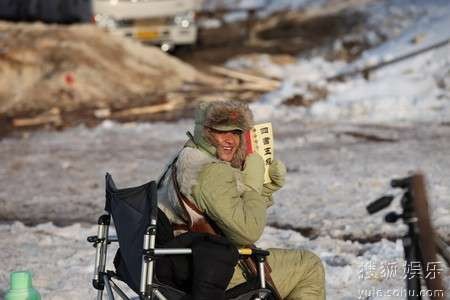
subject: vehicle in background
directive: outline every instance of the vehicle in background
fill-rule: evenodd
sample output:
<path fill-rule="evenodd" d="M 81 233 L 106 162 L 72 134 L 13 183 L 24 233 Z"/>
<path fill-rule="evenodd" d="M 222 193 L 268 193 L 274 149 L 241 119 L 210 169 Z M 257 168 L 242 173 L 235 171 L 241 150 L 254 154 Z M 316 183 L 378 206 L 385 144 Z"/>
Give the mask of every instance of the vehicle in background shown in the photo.
<path fill-rule="evenodd" d="M 201 8 L 202 0 L 93 0 L 93 10 L 95 23 L 100 26 L 108 29 L 112 32 L 131 37 L 142 42 L 151 44 L 160 45 L 162 50 L 167 51 L 173 50 L 175 47 L 191 45 L 195 44 L 197 40 L 197 26 L 195 20 L 195 13 Z"/>
<path fill-rule="evenodd" d="M 55 23 L 64 24 L 83 23 L 90 22 L 92 18 L 92 9 L 91 0 L 9 0 L 0 0 L 0 19 L 10 21 L 26 21 L 30 22 L 41 21 L 47 23 Z"/>

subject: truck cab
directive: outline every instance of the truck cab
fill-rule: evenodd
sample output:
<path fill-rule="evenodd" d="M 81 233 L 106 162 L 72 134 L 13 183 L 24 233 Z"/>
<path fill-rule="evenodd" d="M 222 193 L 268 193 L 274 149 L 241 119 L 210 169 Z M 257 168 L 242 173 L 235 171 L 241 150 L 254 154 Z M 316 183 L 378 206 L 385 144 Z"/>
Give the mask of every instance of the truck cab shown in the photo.
<path fill-rule="evenodd" d="M 96 24 L 109 30 L 114 33 L 130 37 L 142 42 L 161 46 L 161 50 L 169 51 L 178 46 L 195 44 L 197 40 L 197 26 L 195 20 L 195 14 L 201 7 L 203 0 L 93 0 L 93 8 L 94 20 Z"/>

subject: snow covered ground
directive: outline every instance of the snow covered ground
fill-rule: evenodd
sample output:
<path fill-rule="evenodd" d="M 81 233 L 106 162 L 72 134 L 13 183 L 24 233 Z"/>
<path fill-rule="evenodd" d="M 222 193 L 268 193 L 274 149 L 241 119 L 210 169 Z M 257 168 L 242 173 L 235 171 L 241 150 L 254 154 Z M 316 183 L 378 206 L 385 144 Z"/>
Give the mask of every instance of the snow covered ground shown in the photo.
<path fill-rule="evenodd" d="M 322 258 L 326 266 L 328 299 L 405 299 L 403 250 L 401 240 L 393 241 L 405 232 L 404 225 L 383 223 L 383 215 L 390 210 L 369 217 L 364 207 L 387 190 L 390 179 L 407 175 L 411 171 L 421 169 L 427 176 L 433 224 L 439 233 L 450 241 L 450 186 L 448 180 L 450 173 L 450 45 L 442 47 L 371 73 L 369 81 L 357 76 L 338 82 L 326 82 L 325 78 L 343 71 L 400 55 L 441 39 L 450 38 L 450 8 L 447 1 L 422 1 L 411 2 L 407 10 L 397 11 L 405 1 L 394 1 L 390 11 L 404 17 L 404 25 L 394 28 L 387 42 L 366 52 L 350 66 L 340 62 L 327 62 L 322 57 L 299 58 L 298 63 L 282 67 L 268 64 L 262 56 L 263 69 L 269 74 L 283 79 L 283 86 L 251 106 L 259 120 L 270 120 L 274 122 L 276 155 L 286 163 L 289 171 L 286 186 L 276 194 L 274 206 L 269 210 L 269 225 L 258 245 L 263 247 L 310 248 Z M 164 165 L 184 142 L 186 129 L 192 129 L 192 120 L 181 120 L 175 123 L 118 124 L 107 121 L 93 129 L 79 127 L 60 132 L 36 132 L 19 137 L 0 140 L 0 218 L 8 221 L 0 225 L 0 296 L 7 290 L 9 273 L 14 270 L 30 269 L 34 275 L 34 283 L 45 299 L 93 299 L 94 293 L 90 281 L 94 260 L 94 249 L 85 241 L 87 236 L 97 233 L 94 224 L 103 207 L 103 175 L 111 171 L 119 186 L 136 185 L 157 177 Z M 327 88 L 327 97 L 308 108 L 282 105 L 288 97 L 308 91 L 308 83 Z M 375 4 L 367 9 L 376 21 L 384 11 Z M 444 265 L 440 264 L 447 286 L 450 286 L 450 272 Z M 228 64 L 237 67 L 244 62 L 232 61 Z M 391 208 L 398 211 L 398 199 Z M 416 37 L 420 44 L 409 44 Z"/>
<path fill-rule="evenodd" d="M 450 167 L 448 152 L 450 145 L 450 127 L 433 124 L 394 126 L 285 122 L 275 119 L 277 155 L 289 166 L 287 184 L 276 196 L 274 205 L 269 212 L 269 225 L 260 243 L 264 247 L 310 248 L 322 257 L 326 263 L 328 295 L 330 299 L 353 299 L 373 287 L 387 290 L 402 288 L 402 242 L 383 241 L 363 244 L 351 240 L 368 240 L 379 235 L 393 238 L 402 235 L 405 229 L 401 224 L 389 225 L 382 222 L 383 212 L 369 217 L 365 211 L 365 206 L 385 191 L 390 178 L 406 175 L 408 171 L 420 168 L 428 175 L 435 226 L 441 234 L 450 236 L 448 171 Z M 86 237 L 97 232 L 92 224 L 102 212 L 103 201 L 103 176 L 106 171 L 111 171 L 120 186 L 135 185 L 157 176 L 163 165 L 184 141 L 184 129 L 191 127 L 191 120 L 186 120 L 173 124 L 161 123 L 127 126 L 107 122 L 96 129 L 76 128 L 60 133 L 38 132 L 25 139 L 7 139 L 0 142 L 0 156 L 9 158 L 3 165 L 1 198 L 3 207 L 16 214 L 15 219 L 32 222 L 35 217 L 39 222 L 54 220 L 60 223 L 76 223 L 62 228 L 46 223 L 31 227 L 18 223 L 0 225 L 0 234 L 2 270 L 0 274 L 1 289 L 6 289 L 7 277 L 11 270 L 30 269 L 35 275 L 36 285 L 47 299 L 85 299 L 92 298 L 89 278 L 93 267 L 94 249 L 85 242 Z M 369 142 L 351 135 L 354 131 L 394 140 L 390 142 Z M 384 278 L 386 264 L 397 266 L 399 270 L 394 278 Z M 376 272 L 363 278 L 365 269 L 372 270 L 368 263 L 375 264 Z M 314 239 L 310 240 L 298 232 L 309 232 Z"/>

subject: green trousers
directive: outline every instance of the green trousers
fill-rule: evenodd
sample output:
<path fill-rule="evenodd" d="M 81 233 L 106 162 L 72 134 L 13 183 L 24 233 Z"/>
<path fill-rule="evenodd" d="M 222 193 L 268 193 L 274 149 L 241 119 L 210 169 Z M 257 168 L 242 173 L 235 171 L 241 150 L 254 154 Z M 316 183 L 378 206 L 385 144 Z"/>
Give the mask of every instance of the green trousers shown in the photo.
<path fill-rule="evenodd" d="M 319 257 L 309 251 L 303 250 L 269 249 L 270 253 L 268 261 L 272 270 L 271 276 L 282 298 L 289 300 L 325 300 L 325 274 L 323 265 Z M 242 270 L 237 266 L 230 283 L 229 288 L 233 287 L 245 281 Z"/>

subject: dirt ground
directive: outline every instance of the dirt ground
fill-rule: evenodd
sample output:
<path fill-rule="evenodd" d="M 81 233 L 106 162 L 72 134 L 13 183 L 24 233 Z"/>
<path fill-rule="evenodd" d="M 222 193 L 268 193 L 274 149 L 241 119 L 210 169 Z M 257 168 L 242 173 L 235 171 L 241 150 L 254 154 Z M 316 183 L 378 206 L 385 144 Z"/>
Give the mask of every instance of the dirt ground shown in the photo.
<path fill-rule="evenodd" d="M 14 123 L 15 118 L 48 118 L 48 122 L 29 123 L 31 127 L 38 127 L 43 124 L 57 128 L 68 127 L 78 123 L 95 119 L 99 111 L 106 111 L 107 115 L 115 111 L 131 107 L 163 104 L 173 100 L 172 93 L 178 91 L 187 83 L 210 83 L 208 77 L 189 65 L 155 47 L 145 46 L 134 41 L 110 34 L 92 25 L 49 25 L 38 23 L 16 23 L 0 22 L 0 99 L 0 121 L 2 132 L 6 133 L 15 127 L 22 127 L 18 122 Z"/>
<path fill-rule="evenodd" d="M 61 26 L 53 25 L 0 23 L 0 49 L 0 73 L 0 138 L 12 133 L 43 128 L 63 129 L 81 124 L 96 126 L 106 118 L 122 122 L 133 120 L 148 121 L 175 120 L 182 116 L 192 116 L 192 107 L 197 101 L 221 96 L 248 101 L 256 100 L 262 93 L 250 93 L 245 89 L 226 94 L 220 91 L 223 81 L 210 72 L 210 67 L 222 64 L 231 58 L 241 55 L 252 55 L 267 52 L 282 63 L 295 60 L 295 56 L 319 51 L 326 52 L 330 59 L 338 58 L 351 60 L 367 47 L 363 34 L 363 15 L 353 10 L 342 9 L 318 14 L 310 14 L 303 12 L 280 12 L 265 18 L 228 23 L 224 22 L 220 28 L 200 28 L 198 45 L 187 49 L 180 49 L 171 57 L 154 48 L 107 34 L 99 29 L 88 26 Z M 126 109 L 168 104 L 176 102 L 168 108 L 129 116 L 114 113 Z M 17 126 L 16 118 L 42 118 L 49 118 L 48 122 Z M 335 41 L 349 35 L 353 38 L 338 49 L 332 48 Z M 303 105 L 303 101 L 291 101 L 295 105 Z"/>

